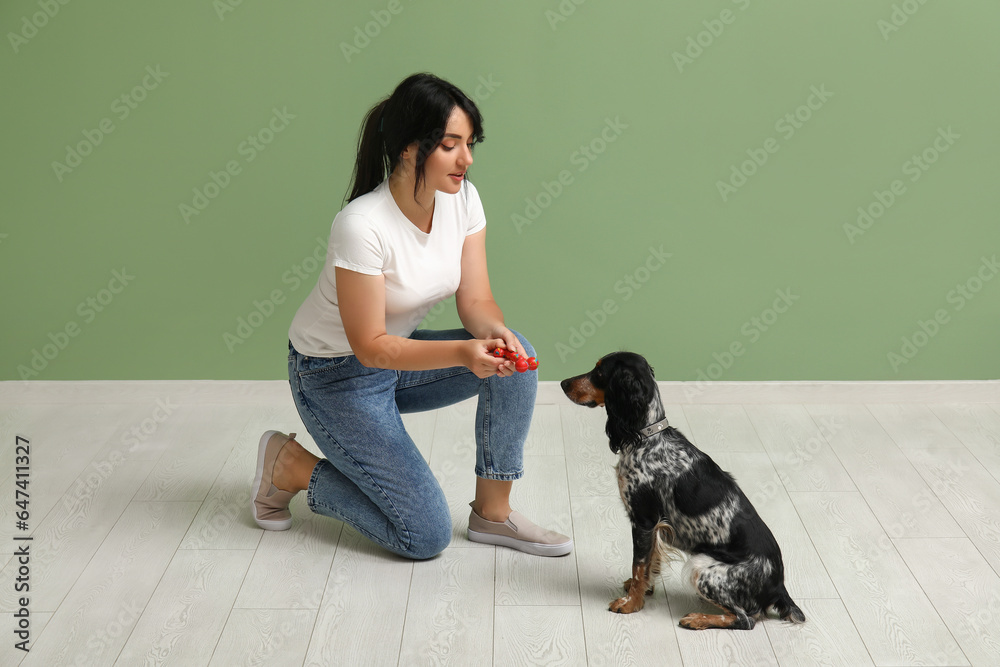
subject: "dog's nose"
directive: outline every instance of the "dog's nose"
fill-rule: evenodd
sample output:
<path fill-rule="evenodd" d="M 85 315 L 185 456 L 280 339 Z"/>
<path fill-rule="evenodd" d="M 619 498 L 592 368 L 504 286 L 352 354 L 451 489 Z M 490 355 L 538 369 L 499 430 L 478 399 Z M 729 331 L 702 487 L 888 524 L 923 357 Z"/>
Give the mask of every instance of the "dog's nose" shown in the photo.
<path fill-rule="evenodd" d="M 568 391 L 570 386 L 570 379 L 563 379 L 560 384 L 561 388 L 564 392 L 564 393 Z"/>

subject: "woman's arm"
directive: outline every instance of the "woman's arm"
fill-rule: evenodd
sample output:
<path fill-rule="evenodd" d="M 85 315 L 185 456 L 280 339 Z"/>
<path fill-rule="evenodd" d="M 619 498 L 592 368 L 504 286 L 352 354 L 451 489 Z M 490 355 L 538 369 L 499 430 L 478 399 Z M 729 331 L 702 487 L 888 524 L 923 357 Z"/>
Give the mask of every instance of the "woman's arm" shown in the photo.
<path fill-rule="evenodd" d="M 497 345 L 496 341 L 479 340 L 437 341 L 422 341 L 387 334 L 385 324 L 385 294 L 384 275 L 366 275 L 336 266 L 335 270 L 339 308 L 349 344 L 360 362 L 365 366 L 399 370 L 424 370 L 460 366 L 468 367 L 479 377 L 487 377 L 499 373 L 509 376 L 513 371 L 503 372 L 510 363 L 494 357 L 487 352 Z"/>
<path fill-rule="evenodd" d="M 501 338 L 508 349 L 519 351 L 517 337 L 505 326 L 503 314 L 493 296 L 488 275 L 485 239 L 486 230 L 483 229 L 466 237 L 463 247 L 461 266 L 461 282 L 456 294 L 456 304 L 459 317 L 466 330 L 478 339 Z"/>

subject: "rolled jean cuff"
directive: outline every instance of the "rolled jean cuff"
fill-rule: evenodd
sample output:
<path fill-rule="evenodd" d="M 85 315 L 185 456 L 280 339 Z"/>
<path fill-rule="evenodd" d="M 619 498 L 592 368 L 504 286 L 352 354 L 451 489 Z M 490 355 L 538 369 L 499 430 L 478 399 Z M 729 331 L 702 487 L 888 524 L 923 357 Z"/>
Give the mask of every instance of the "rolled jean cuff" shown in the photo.
<path fill-rule="evenodd" d="M 522 478 L 524 473 L 523 469 L 513 473 L 509 473 L 487 472 L 477 467 L 475 471 L 476 476 L 484 479 L 500 481 L 514 481 Z"/>
<path fill-rule="evenodd" d="M 322 468 L 326 465 L 335 470 L 334 466 L 326 459 L 320 459 L 314 466 L 307 489 L 307 506 L 311 511 L 316 512 L 316 504 L 314 500 L 313 494 L 317 481 L 323 473 Z"/>

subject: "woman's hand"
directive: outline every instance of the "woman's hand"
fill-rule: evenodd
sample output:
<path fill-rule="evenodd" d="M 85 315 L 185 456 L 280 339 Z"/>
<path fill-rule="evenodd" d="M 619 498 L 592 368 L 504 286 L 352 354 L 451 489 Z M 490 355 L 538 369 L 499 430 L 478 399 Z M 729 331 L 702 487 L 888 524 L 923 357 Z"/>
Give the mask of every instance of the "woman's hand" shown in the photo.
<path fill-rule="evenodd" d="M 507 328 L 499 324 L 488 334 L 487 338 L 494 339 L 498 338 L 503 340 L 504 345 L 495 347 L 501 347 L 523 355 L 524 351 L 520 347 L 518 338 Z M 513 362 L 511 366 L 513 369 Z"/>
<path fill-rule="evenodd" d="M 492 350 L 498 347 L 507 348 L 507 343 L 504 338 L 489 338 L 487 339 L 474 339 L 466 341 L 463 351 L 465 361 L 464 365 L 468 368 L 479 378 L 485 378 L 495 375 L 503 377 L 510 377 L 515 371 L 514 363 L 504 358 L 492 356 Z"/>

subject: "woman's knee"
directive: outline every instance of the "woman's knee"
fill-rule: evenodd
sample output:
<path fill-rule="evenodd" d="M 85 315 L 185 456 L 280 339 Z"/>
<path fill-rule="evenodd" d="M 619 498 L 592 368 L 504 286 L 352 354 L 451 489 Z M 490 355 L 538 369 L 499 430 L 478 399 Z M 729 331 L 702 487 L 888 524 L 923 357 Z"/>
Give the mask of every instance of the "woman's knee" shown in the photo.
<path fill-rule="evenodd" d="M 450 544 L 452 535 L 452 524 L 450 514 L 445 520 L 439 520 L 424 526 L 420 532 L 415 535 L 408 546 L 406 556 L 413 559 L 422 560 L 431 558 L 441 553 Z"/>
<path fill-rule="evenodd" d="M 523 349 L 524 355 L 528 357 L 536 356 L 535 350 L 531 344 L 526 337 L 519 332 L 515 330 L 511 329 L 511 331 L 518 339 Z"/>

